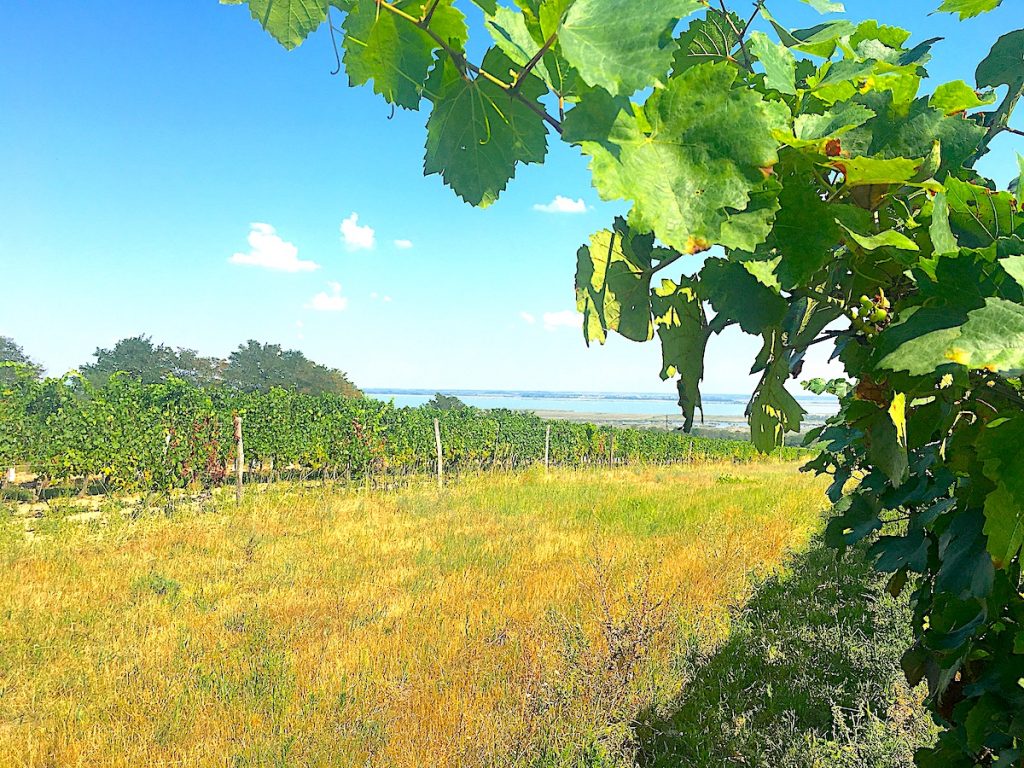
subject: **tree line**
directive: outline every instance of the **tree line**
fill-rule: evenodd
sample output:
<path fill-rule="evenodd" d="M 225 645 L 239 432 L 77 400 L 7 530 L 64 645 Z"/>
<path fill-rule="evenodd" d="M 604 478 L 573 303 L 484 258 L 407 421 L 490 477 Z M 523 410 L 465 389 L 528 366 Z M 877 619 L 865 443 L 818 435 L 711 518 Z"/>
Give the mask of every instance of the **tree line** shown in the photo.
<path fill-rule="evenodd" d="M 124 373 L 144 384 L 166 383 L 173 377 L 199 387 L 224 387 L 235 391 L 267 393 L 274 387 L 306 394 L 334 394 L 358 398 L 362 393 L 344 372 L 312 361 L 300 351 L 284 349 L 281 345 L 249 340 L 242 344 L 226 358 L 204 357 L 195 350 L 182 347 L 175 348 L 153 341 L 150 336 L 138 335 L 120 340 L 109 349 L 98 347 L 89 361 L 82 364 L 77 371 L 94 387 L 103 387 L 115 373 Z M 10 362 L 21 365 L 30 377 L 39 380 L 44 374 L 43 367 L 35 361 L 10 337 L 0 336 L 0 363 Z M 0 383 L 10 383 L 14 376 L 13 370 L 0 368 Z"/>

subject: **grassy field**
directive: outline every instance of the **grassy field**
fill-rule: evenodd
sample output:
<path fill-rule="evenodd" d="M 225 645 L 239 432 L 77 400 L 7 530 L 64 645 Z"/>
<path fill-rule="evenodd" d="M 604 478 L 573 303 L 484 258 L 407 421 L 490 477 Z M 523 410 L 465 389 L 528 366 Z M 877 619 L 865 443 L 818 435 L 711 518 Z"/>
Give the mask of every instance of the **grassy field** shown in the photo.
<path fill-rule="evenodd" d="M 725 653 L 732 611 L 749 599 L 755 581 L 778 571 L 788 552 L 804 550 L 820 523 L 821 485 L 786 463 L 498 475 L 469 479 L 442 493 L 425 486 L 387 494 L 279 488 L 249 495 L 241 509 L 215 503 L 170 514 L 105 512 L 80 521 L 53 512 L 30 523 L 7 515 L 0 544 L 0 766 L 622 766 L 689 748 L 663 740 L 680 729 L 653 725 L 685 717 L 684 695 L 713 664 L 715 648 Z"/>

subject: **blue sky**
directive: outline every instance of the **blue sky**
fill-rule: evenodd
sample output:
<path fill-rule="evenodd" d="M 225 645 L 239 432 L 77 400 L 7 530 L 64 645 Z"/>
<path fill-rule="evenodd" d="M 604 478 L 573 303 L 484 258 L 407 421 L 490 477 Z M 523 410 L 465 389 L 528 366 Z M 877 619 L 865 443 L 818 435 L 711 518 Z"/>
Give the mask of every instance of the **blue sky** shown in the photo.
<path fill-rule="evenodd" d="M 467 207 L 435 178 L 421 176 L 425 112 L 396 113 L 366 89 L 349 89 L 343 76 L 331 77 L 335 59 L 325 27 L 294 52 L 284 52 L 248 17 L 248 9 L 195 0 L 143 3 L 120 0 L 13 0 L 0 30 L 0 268 L 5 287 L 0 305 L 0 334 L 11 335 L 54 374 L 86 362 L 95 348 L 141 332 L 161 342 L 223 357 L 246 338 L 277 342 L 344 370 L 361 386 L 634 391 L 661 391 L 658 343 L 636 344 L 616 337 L 604 348 L 587 349 L 572 322 L 575 251 L 624 207 L 598 201 L 579 151 L 554 142 L 546 165 L 523 168 L 499 202 L 485 211 Z M 973 69 L 1000 33 L 1024 24 L 1019 0 L 1008 0 L 998 12 L 964 23 L 928 13 L 938 2 L 849 0 L 850 17 L 877 18 L 915 30 L 915 40 L 943 35 L 930 68 L 935 82 L 959 78 L 973 83 Z M 755 384 L 747 373 L 759 342 L 735 331 L 712 340 L 704 385 L 708 392 L 746 392 Z M 1015 174 L 1014 150 L 1024 150 L 1024 139 L 1004 136 L 979 168 L 1004 186 Z M 792 27 L 815 23 L 818 15 L 793 0 L 775 0 L 772 12 Z M 585 201 L 584 213 L 548 213 L 534 209 L 559 197 Z M 298 268 L 290 273 L 238 262 L 269 260 Z M 821 350 L 805 373 L 822 371 Z M 339 228 L 349 219 L 347 245 Z"/>

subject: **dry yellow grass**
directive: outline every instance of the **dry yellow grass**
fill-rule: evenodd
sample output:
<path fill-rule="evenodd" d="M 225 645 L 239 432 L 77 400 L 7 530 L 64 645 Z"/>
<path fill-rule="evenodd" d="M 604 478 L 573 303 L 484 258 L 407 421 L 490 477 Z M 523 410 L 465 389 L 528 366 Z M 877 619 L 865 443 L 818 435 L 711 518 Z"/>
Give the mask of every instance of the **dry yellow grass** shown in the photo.
<path fill-rule="evenodd" d="M 115 513 L 84 521 L 42 518 L 28 537 L 21 522 L 6 521 L 0 539 L 0 766 L 390 766 L 629 765 L 630 721 L 640 709 L 665 704 L 685 685 L 680 658 L 693 643 L 714 643 L 723 633 L 729 607 L 747 596 L 753 578 L 777 568 L 788 549 L 801 547 L 819 525 L 821 486 L 788 463 L 493 475 L 466 480 L 441 494 L 424 486 L 388 494 L 286 489 L 251 494 L 244 505 L 132 518 Z"/>

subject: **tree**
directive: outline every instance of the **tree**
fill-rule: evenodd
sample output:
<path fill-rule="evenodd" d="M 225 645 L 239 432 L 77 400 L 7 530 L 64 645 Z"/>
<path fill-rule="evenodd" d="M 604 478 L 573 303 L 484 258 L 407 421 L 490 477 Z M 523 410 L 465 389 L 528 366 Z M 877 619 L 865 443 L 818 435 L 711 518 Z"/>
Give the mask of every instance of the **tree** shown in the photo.
<path fill-rule="evenodd" d="M 42 376 L 42 367 L 33 361 L 12 338 L 5 336 L 0 336 L 0 365 L 7 363 L 12 363 L 23 367 L 21 371 L 37 381 Z M 0 368 L 0 384 L 13 382 L 16 377 L 8 366 L 7 368 Z"/>
<path fill-rule="evenodd" d="M 935 717 L 945 728 L 937 746 L 917 755 L 921 766 L 1020 765 L 1024 749 L 1024 620 L 1021 563 L 1024 529 L 1024 231 L 1020 191 L 1001 190 L 973 169 L 996 137 L 1009 131 L 1011 114 L 1024 93 L 1024 30 L 1007 31 L 980 60 L 973 85 L 958 80 L 922 93 L 934 40 L 911 43 L 909 32 L 870 21 L 829 20 L 808 29 L 790 29 L 759 0 L 748 19 L 701 0 L 516 0 L 517 9 L 479 0 L 493 44 L 476 65 L 467 58 L 468 27 L 454 0 L 248 1 L 250 13 L 283 45 L 292 49 L 329 17 L 343 12 L 343 62 L 351 85 L 368 84 L 394 107 L 429 108 L 424 166 L 473 206 L 493 204 L 522 164 L 543 162 L 551 134 L 589 156 L 593 184 L 603 199 L 628 201 L 630 213 L 594 235 L 577 252 L 576 294 L 586 341 L 603 343 L 610 331 L 640 342 L 658 337 L 663 352 L 662 378 L 676 380 L 687 429 L 699 411 L 705 347 L 709 336 L 733 324 L 763 341 L 752 370 L 761 377 L 748 407 L 753 442 L 768 451 L 799 426 L 804 412 L 787 388 L 812 344 L 833 343 L 850 379 L 809 385 L 841 396 L 840 414 L 815 435 L 826 449 L 810 466 L 833 477 L 829 497 L 836 505 L 826 539 L 841 549 L 869 537 L 878 569 L 892 573 L 891 591 L 913 587 L 915 642 L 902 659 L 909 681 L 928 680 Z M 944 0 L 940 9 L 967 18 L 995 9 L 1003 0 Z M 804 0 L 821 12 L 842 11 L 839 2 Z"/>
<path fill-rule="evenodd" d="M 214 386 L 222 382 L 225 368 L 227 364 L 224 360 L 213 357 L 202 357 L 194 350 L 180 347 L 174 352 L 175 364 L 174 375 L 198 387 L 205 387 Z"/>
<path fill-rule="evenodd" d="M 362 394 L 343 372 L 315 363 L 296 350 L 285 350 L 278 344 L 262 344 L 254 340 L 249 340 L 230 355 L 223 373 L 224 384 L 234 389 L 247 392 L 268 392 L 271 388 L 276 387 L 309 394 L 332 393 L 355 397 Z"/>
<path fill-rule="evenodd" d="M 425 403 L 425 408 L 448 411 L 455 410 L 463 410 L 469 407 L 465 403 L 455 396 L 449 396 L 438 392 L 431 400 Z"/>
<path fill-rule="evenodd" d="M 98 348 L 93 354 L 94 362 L 83 364 L 80 370 L 84 377 L 96 386 L 103 386 L 113 373 L 124 372 L 146 384 L 160 383 L 178 371 L 178 360 L 174 350 L 164 344 L 154 344 L 149 336 L 141 335 L 120 340 L 110 349 Z"/>

